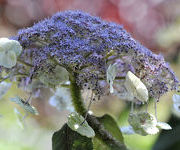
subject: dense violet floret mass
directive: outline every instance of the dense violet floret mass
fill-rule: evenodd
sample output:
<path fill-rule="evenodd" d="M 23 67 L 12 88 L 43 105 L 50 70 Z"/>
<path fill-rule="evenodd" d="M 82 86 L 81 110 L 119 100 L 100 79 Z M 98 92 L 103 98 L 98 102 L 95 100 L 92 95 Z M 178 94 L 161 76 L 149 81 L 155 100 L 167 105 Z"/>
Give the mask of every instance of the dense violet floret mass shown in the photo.
<path fill-rule="evenodd" d="M 42 72 L 48 74 L 53 72 L 57 65 L 62 66 L 72 73 L 76 74 L 78 84 L 82 87 L 87 86 L 93 90 L 96 95 L 100 96 L 106 94 L 107 85 L 106 80 L 106 71 L 109 65 L 116 63 L 118 64 L 118 70 L 117 77 L 124 77 L 128 71 L 132 71 L 146 86 L 151 97 L 158 98 L 169 90 L 176 90 L 178 86 L 178 81 L 169 66 L 161 55 L 156 55 L 136 41 L 123 29 L 123 27 L 114 23 L 104 21 L 99 18 L 80 11 L 66 11 L 57 13 L 50 18 L 39 22 L 28 28 L 19 31 L 17 35 L 13 38 L 18 40 L 23 47 L 23 51 L 19 59 L 23 62 L 28 63 L 31 69 L 25 71 L 27 76 L 18 80 L 25 80 L 24 83 L 29 84 L 33 78 L 35 79 L 41 76 Z M 116 89 L 118 93 L 124 92 L 123 85 L 124 80 L 115 80 Z M 22 74 L 24 72 L 23 65 L 20 61 L 16 66 Z"/>

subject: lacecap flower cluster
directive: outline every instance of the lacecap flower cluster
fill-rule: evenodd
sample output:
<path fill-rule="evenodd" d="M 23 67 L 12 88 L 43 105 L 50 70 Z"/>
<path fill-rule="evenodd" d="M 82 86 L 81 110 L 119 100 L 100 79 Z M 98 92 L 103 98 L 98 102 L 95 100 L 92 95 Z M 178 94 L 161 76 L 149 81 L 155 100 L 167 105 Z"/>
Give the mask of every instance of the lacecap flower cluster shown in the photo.
<path fill-rule="evenodd" d="M 69 80 L 68 75 L 70 73 L 76 76 L 76 81 L 81 89 L 88 88 L 92 90 L 95 95 L 95 98 L 99 98 L 109 93 L 109 86 L 111 86 L 111 92 L 123 98 L 128 100 L 128 94 L 124 95 L 128 92 L 128 88 L 124 85 L 126 76 L 129 71 L 135 75 L 144 85 L 148 91 L 148 96 L 157 99 L 170 90 L 177 90 L 180 83 L 169 66 L 161 55 L 156 55 L 133 39 L 129 33 L 121 26 L 114 23 L 104 21 L 99 18 L 80 11 L 66 11 L 57 13 L 50 18 L 41 21 L 28 28 L 20 30 L 17 35 L 10 38 L 19 41 L 23 49 L 15 66 L 6 72 L 17 72 L 22 75 L 15 78 L 19 83 L 20 86 L 27 86 L 38 80 L 43 84 L 49 87 L 54 87 Z M 107 81 L 107 70 L 110 65 L 115 65 L 114 76 L 110 77 L 111 80 Z M 133 98 L 138 100 L 138 96 Z M 3 70 L 4 66 L 0 68 Z"/>

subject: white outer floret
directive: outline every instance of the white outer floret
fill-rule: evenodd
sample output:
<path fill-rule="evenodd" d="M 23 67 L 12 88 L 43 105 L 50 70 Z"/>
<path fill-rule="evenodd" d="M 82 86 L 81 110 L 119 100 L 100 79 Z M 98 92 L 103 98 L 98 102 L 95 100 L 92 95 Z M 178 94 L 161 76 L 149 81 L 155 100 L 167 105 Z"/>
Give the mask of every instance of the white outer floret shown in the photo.
<path fill-rule="evenodd" d="M 7 38 L 0 38 L 0 65 L 7 68 L 11 68 L 16 65 L 17 60 L 17 56 L 19 56 L 22 51 L 22 47 L 19 42 L 14 40 L 10 40 Z"/>
<path fill-rule="evenodd" d="M 113 65 L 110 64 L 108 68 L 106 73 L 107 77 L 107 82 L 110 86 L 110 93 L 113 93 L 114 91 L 113 86 L 113 82 L 116 76 L 117 72 L 117 64 L 113 64 Z"/>
<path fill-rule="evenodd" d="M 129 70 L 126 76 L 125 85 L 125 86 L 128 92 L 136 98 L 142 102 L 147 102 L 149 98 L 148 93 L 148 91 L 146 87 L 143 82 L 130 71 Z"/>

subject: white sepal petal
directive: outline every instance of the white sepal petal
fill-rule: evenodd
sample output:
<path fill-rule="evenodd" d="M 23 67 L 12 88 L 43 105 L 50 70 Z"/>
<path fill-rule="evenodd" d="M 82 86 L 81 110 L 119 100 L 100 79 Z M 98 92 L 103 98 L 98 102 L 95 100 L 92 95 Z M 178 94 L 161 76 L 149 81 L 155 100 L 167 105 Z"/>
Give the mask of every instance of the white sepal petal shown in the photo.
<path fill-rule="evenodd" d="M 171 130 L 172 128 L 170 125 L 164 122 L 158 122 L 157 125 L 158 128 L 166 130 Z"/>
<path fill-rule="evenodd" d="M 114 91 L 113 86 L 113 82 L 117 74 L 117 64 L 113 64 L 113 65 L 110 64 L 108 68 L 106 73 L 107 77 L 107 82 L 110 86 L 110 93 L 113 93 Z"/>
<path fill-rule="evenodd" d="M 125 86 L 128 92 L 130 93 L 136 98 L 142 102 L 147 102 L 149 98 L 148 93 L 148 91 L 146 87 L 143 82 L 130 71 L 129 70 L 126 76 L 125 85 Z"/>
<path fill-rule="evenodd" d="M 22 51 L 22 47 L 19 42 L 14 40 L 10 40 L 7 38 L 0 38 L 0 65 L 7 68 L 11 68 L 16 65 L 17 60 L 17 56 L 19 56 Z"/>
<path fill-rule="evenodd" d="M 11 51 L 7 51 L 9 52 L 1 52 L 0 55 L 0 65 L 7 68 L 11 68 L 16 65 L 16 62 L 17 60 L 15 52 Z"/>
<path fill-rule="evenodd" d="M 7 51 L 5 52 L 10 51 L 11 51 L 15 52 L 16 56 L 19 56 L 22 51 L 22 47 L 19 42 L 15 40 L 11 40 L 7 38 L 0 38 L 0 52 Z"/>
<path fill-rule="evenodd" d="M 159 130 L 156 126 L 152 126 L 150 127 L 146 127 L 148 128 L 144 127 L 145 132 L 150 135 L 154 135 L 158 133 L 159 131 Z"/>

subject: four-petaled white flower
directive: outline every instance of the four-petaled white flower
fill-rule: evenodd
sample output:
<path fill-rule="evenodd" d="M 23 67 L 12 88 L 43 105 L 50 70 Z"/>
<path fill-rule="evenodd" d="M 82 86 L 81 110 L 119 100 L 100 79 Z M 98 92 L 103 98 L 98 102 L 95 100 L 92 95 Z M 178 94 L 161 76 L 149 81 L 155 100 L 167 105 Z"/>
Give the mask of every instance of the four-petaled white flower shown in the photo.
<path fill-rule="evenodd" d="M 159 131 L 159 129 L 169 130 L 172 129 L 170 125 L 164 122 L 158 122 L 155 117 L 151 114 L 147 112 L 140 112 L 136 113 L 131 113 L 129 116 L 128 121 L 130 125 L 131 126 L 122 127 L 121 129 L 122 133 L 127 134 L 134 134 L 136 133 L 144 136 L 149 135 L 153 135 L 158 133 Z"/>
<path fill-rule="evenodd" d="M 155 117 L 152 115 L 146 112 L 140 112 L 136 113 L 130 113 L 128 120 L 129 123 L 132 127 L 135 132 L 136 133 L 144 136 L 150 134 L 155 134 L 159 132 L 159 129 L 155 126 L 157 125 L 157 121 Z"/>
<path fill-rule="evenodd" d="M 22 50 L 22 47 L 18 41 L 14 40 L 10 40 L 7 38 L 0 38 L 0 65 L 7 68 L 11 68 L 16 65 L 17 60 L 17 56 L 19 56 Z"/>

